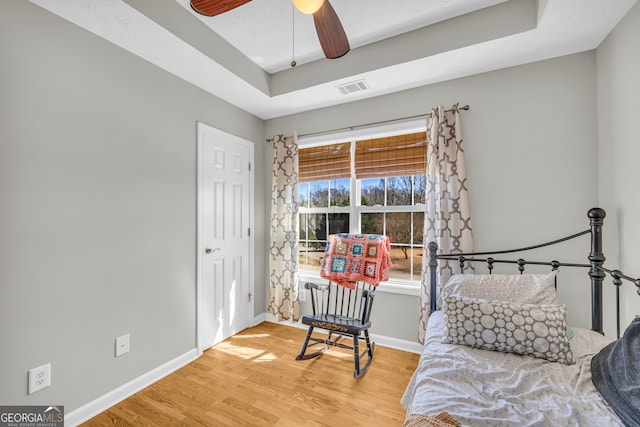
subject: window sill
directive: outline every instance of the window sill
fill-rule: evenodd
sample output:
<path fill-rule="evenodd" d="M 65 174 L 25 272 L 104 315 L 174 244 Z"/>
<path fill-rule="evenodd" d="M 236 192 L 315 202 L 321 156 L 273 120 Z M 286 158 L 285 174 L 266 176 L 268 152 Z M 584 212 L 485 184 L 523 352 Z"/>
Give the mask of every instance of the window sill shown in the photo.
<path fill-rule="evenodd" d="M 377 292 L 390 293 L 415 296 L 420 296 L 420 285 L 416 284 L 395 282 L 391 280 L 388 282 L 381 282 L 377 288 Z M 323 278 L 318 274 L 314 274 L 310 272 L 299 273 L 299 283 L 309 282 L 321 284 L 322 283 L 326 283 L 327 280 Z"/>

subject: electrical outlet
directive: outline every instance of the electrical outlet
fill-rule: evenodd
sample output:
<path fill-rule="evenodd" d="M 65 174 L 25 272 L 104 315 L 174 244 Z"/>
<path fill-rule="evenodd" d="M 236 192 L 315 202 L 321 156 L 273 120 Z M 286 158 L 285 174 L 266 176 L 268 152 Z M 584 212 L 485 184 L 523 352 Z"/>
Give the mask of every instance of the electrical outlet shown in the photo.
<path fill-rule="evenodd" d="M 115 355 L 117 357 L 121 356 L 129 352 L 130 349 L 129 344 L 129 338 L 130 338 L 129 334 L 127 334 L 116 338 L 116 342 Z"/>
<path fill-rule="evenodd" d="M 307 290 L 305 289 L 301 289 L 299 293 L 299 299 L 301 302 L 305 302 L 307 298 Z"/>
<path fill-rule="evenodd" d="M 31 394 L 49 386 L 51 382 L 51 367 L 49 363 L 48 364 L 28 370 L 29 384 L 28 393 Z"/>

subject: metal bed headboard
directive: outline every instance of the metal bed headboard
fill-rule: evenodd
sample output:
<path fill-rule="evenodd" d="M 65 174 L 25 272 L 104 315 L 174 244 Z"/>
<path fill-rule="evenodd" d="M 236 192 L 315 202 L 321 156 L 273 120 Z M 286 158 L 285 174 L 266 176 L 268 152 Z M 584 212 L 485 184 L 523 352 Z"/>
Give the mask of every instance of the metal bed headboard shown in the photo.
<path fill-rule="evenodd" d="M 602 251 L 602 228 L 606 212 L 600 208 L 593 208 L 588 211 L 589 229 L 580 232 L 563 238 L 544 243 L 516 249 L 502 250 L 487 252 L 437 254 L 438 246 L 436 242 L 428 242 L 430 281 L 430 307 L 432 312 L 437 309 L 437 276 L 438 260 L 458 261 L 461 271 L 464 267 L 465 263 L 482 262 L 486 263 L 490 274 L 491 274 L 495 264 L 517 264 L 519 272 L 523 273 L 526 265 L 544 265 L 551 266 L 553 271 L 562 267 L 574 267 L 587 268 L 591 283 L 592 324 L 591 329 L 603 334 L 603 299 L 602 284 L 607 275 L 611 276 L 616 287 L 616 324 L 618 337 L 620 337 L 620 287 L 624 281 L 629 281 L 635 284 L 637 292 L 640 296 L 640 279 L 631 277 L 618 270 L 611 270 L 604 267 L 605 257 Z M 549 261 L 528 261 L 521 258 L 514 260 L 493 258 L 493 256 L 522 252 L 554 245 L 577 238 L 586 234 L 591 234 L 590 251 L 588 258 L 589 263 L 566 263 L 555 260 Z"/>

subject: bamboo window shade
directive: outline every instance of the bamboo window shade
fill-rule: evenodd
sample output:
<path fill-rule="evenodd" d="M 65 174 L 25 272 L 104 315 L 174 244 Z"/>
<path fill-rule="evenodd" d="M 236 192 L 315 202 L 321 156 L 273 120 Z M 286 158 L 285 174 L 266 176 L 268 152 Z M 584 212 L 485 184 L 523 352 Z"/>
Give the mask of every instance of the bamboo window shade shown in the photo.
<path fill-rule="evenodd" d="M 355 158 L 355 172 L 356 179 L 398 176 L 424 175 L 426 171 L 426 132 L 418 132 L 416 133 L 406 134 L 387 137 L 356 141 Z"/>
<path fill-rule="evenodd" d="M 351 176 L 351 167 L 350 142 L 341 143 L 307 148 L 301 148 L 298 153 L 299 165 L 299 182 L 307 182 L 343 178 L 347 178 Z"/>

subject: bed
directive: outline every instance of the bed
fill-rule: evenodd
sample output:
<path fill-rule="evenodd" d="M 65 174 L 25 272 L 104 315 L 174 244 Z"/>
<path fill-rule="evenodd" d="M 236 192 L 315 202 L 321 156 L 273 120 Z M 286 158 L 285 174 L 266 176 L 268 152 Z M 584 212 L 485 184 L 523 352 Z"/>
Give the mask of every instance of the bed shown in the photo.
<path fill-rule="evenodd" d="M 549 243 L 513 250 L 467 254 L 438 254 L 436 243 L 429 243 L 431 310 L 423 350 L 416 370 L 401 400 L 407 415 L 405 425 L 519 426 L 640 426 L 640 369 L 636 369 L 640 360 L 640 319 L 636 319 L 621 335 L 619 286 L 630 280 L 640 294 L 640 281 L 604 266 L 605 257 L 602 252 L 602 228 L 605 212 L 595 207 L 588 212 L 590 226 L 587 230 Z M 567 266 L 587 269 L 591 284 L 591 330 L 567 325 L 565 305 L 558 303 L 556 292 L 557 270 Z M 558 244 L 590 233 L 590 251 L 585 264 L 505 259 L 505 255 Z M 497 264 L 516 264 L 515 274 L 455 274 L 441 288 L 436 282 L 438 262 L 456 262 L 463 266 L 483 262 L 491 273 Z M 618 340 L 603 336 L 602 287 L 606 276 L 611 276 L 616 287 L 616 311 Z M 531 274 L 524 271 L 527 265 L 550 265 L 551 273 Z M 434 416 L 452 416 L 454 421 L 442 424 Z M 612 386 L 611 378 L 622 380 Z"/>

